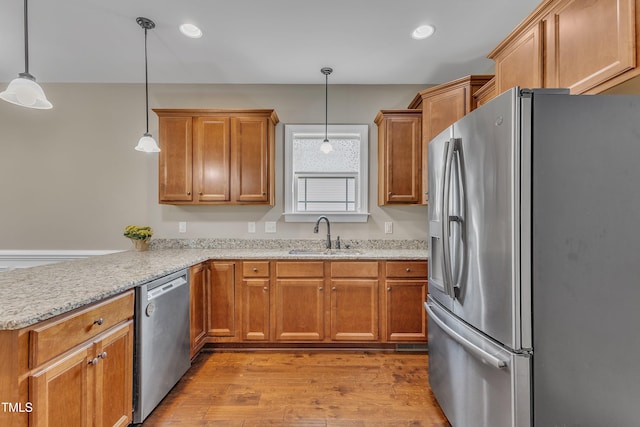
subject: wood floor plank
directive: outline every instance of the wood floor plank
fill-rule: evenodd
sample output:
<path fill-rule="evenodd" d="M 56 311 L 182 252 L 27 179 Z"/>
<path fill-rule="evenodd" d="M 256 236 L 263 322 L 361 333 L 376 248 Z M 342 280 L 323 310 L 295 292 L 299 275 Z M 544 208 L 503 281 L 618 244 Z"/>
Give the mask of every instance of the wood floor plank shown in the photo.
<path fill-rule="evenodd" d="M 428 386 L 428 356 L 422 353 L 358 352 L 343 351 L 289 352 L 284 351 L 266 352 L 224 352 L 202 353 L 194 360 L 192 367 L 144 423 L 144 427 L 216 426 L 243 427 L 282 426 L 309 427 L 450 427 Z"/>

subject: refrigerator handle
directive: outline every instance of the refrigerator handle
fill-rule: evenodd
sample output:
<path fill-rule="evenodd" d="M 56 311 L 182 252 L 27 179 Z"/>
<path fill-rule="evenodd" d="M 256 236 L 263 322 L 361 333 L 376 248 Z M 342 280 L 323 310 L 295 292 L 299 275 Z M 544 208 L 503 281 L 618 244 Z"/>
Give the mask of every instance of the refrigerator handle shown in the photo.
<path fill-rule="evenodd" d="M 441 234 L 443 257 L 442 255 L 443 265 L 443 276 L 445 291 L 451 298 L 455 298 L 454 291 L 452 285 L 451 257 L 449 211 L 449 203 L 451 180 L 451 167 L 453 162 L 455 141 L 452 137 L 445 145 L 446 154 L 445 163 L 443 170 L 443 180 L 441 203 L 442 203 L 441 210 L 442 217 L 441 224 Z"/>
<path fill-rule="evenodd" d="M 424 302 L 424 305 L 429 317 L 429 320 L 434 322 L 451 338 L 463 347 L 464 347 L 466 351 L 484 363 L 499 369 L 507 367 L 507 361 L 501 359 L 487 352 L 459 334 L 445 324 L 436 314 L 431 307 L 431 303 Z"/>
<path fill-rule="evenodd" d="M 466 181 L 464 174 L 465 174 L 461 139 L 453 139 L 452 158 L 452 164 L 457 158 L 458 171 L 460 176 L 457 181 L 459 186 L 456 193 L 459 197 L 459 209 L 460 215 L 447 215 L 449 228 L 451 222 L 457 223 L 460 231 L 456 244 L 464 245 L 464 219 L 466 208 L 466 194 L 464 184 Z M 454 270 L 452 262 L 450 260 L 451 298 L 458 298 L 460 294 L 460 285 L 459 281 L 461 272 Z M 461 259 L 458 267 L 462 269 L 465 263 L 466 250 L 460 252 Z M 448 233 L 450 235 L 450 227 Z M 457 253 L 457 245 L 456 250 Z"/>

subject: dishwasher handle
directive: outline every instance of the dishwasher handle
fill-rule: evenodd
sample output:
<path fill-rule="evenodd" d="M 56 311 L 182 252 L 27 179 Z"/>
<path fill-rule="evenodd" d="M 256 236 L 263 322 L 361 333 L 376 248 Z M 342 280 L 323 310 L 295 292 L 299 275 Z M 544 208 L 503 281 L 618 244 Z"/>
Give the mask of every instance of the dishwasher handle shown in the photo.
<path fill-rule="evenodd" d="M 429 320 L 434 322 L 451 338 L 463 347 L 471 354 L 483 362 L 499 369 L 507 367 L 507 362 L 487 352 L 470 341 L 457 333 L 443 322 L 432 309 L 430 304 L 425 301 L 424 306 L 429 316 Z"/>
<path fill-rule="evenodd" d="M 147 300 L 150 301 L 176 289 L 181 286 L 187 284 L 188 282 L 185 276 L 181 276 L 179 277 L 152 289 L 147 291 Z"/>

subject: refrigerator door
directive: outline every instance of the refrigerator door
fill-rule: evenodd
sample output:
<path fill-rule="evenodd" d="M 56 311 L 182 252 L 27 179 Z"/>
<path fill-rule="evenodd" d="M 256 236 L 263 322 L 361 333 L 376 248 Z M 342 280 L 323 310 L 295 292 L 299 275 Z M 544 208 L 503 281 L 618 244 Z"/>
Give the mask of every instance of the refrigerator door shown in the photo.
<path fill-rule="evenodd" d="M 453 125 L 453 152 L 450 158 L 451 188 L 448 192 L 449 200 L 443 201 L 444 211 L 442 218 L 448 224 L 444 228 L 449 230 L 451 284 L 454 292 L 453 313 L 463 320 L 507 347 L 516 350 L 522 349 L 521 330 L 520 261 L 519 245 L 520 231 L 520 108 L 519 88 L 515 88 L 506 92 L 464 117 Z"/>
<path fill-rule="evenodd" d="M 534 379 L 535 426 L 640 426 L 640 234 L 638 225 L 640 211 L 640 96 L 624 95 L 602 95 L 550 97 L 534 95 L 533 206 L 533 225 Z"/>
<path fill-rule="evenodd" d="M 459 320 L 430 298 L 425 304 L 429 317 L 429 382 L 437 400 L 452 426 L 459 427 L 531 427 L 530 390 L 531 373 L 531 361 L 528 354 L 520 354 L 511 352 Z"/>
<path fill-rule="evenodd" d="M 445 276 L 448 266 L 445 260 L 443 235 L 444 236 L 443 208 L 445 173 L 449 171 L 445 167 L 452 137 L 452 128 L 450 127 L 434 138 L 428 145 L 428 174 L 429 198 L 428 211 L 430 240 L 429 245 L 429 294 L 435 299 L 451 311 L 453 307 L 453 301 L 452 292 Z"/>

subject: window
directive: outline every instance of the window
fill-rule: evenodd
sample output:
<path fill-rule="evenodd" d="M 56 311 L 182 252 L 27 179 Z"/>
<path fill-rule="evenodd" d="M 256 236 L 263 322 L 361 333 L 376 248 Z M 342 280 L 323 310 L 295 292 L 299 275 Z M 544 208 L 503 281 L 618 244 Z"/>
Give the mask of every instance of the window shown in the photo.
<path fill-rule="evenodd" d="M 328 125 L 328 133 L 329 144 L 325 143 L 325 125 L 285 125 L 285 221 L 290 222 L 311 222 L 316 220 L 319 215 L 327 215 L 332 222 L 367 222 L 368 216 L 368 125 Z"/>

